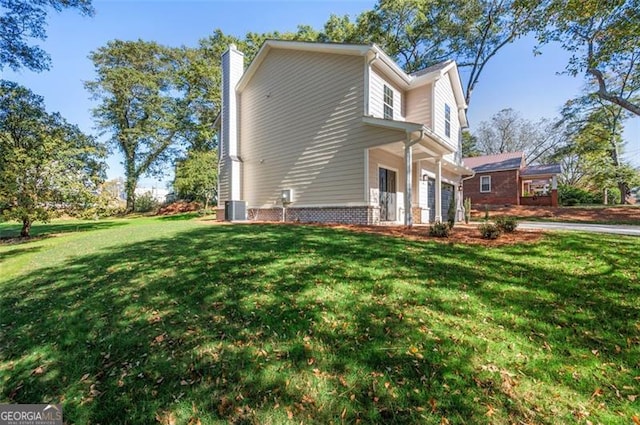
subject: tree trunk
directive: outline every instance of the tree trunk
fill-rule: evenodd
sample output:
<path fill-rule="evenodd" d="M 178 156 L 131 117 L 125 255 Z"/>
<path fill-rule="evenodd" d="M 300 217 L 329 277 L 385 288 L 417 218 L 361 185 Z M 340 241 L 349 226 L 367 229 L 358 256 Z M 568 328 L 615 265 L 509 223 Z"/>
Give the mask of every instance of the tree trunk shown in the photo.
<path fill-rule="evenodd" d="M 32 223 L 31 219 L 27 217 L 26 217 L 22 219 L 22 227 L 20 235 L 22 237 L 30 237 L 30 231 Z"/>
<path fill-rule="evenodd" d="M 627 204 L 627 194 L 628 188 L 626 182 L 619 182 L 618 185 L 620 192 L 621 199 L 620 200 L 620 204 L 623 205 Z"/>
<path fill-rule="evenodd" d="M 135 191 L 137 183 L 137 178 L 132 174 L 127 173 L 125 185 L 126 199 L 126 212 L 130 213 L 134 211 L 135 207 Z"/>

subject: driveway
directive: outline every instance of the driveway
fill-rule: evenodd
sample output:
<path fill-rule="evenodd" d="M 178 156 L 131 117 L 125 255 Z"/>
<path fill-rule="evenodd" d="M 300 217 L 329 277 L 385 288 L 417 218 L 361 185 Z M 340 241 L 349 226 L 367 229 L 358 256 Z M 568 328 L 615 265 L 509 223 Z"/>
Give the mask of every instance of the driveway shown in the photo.
<path fill-rule="evenodd" d="M 564 231 L 578 231 L 600 233 L 620 234 L 623 235 L 640 236 L 640 226 L 622 225 L 613 225 L 593 224 L 558 222 L 540 222 L 522 221 L 518 224 L 518 228 L 525 229 L 555 230 Z"/>

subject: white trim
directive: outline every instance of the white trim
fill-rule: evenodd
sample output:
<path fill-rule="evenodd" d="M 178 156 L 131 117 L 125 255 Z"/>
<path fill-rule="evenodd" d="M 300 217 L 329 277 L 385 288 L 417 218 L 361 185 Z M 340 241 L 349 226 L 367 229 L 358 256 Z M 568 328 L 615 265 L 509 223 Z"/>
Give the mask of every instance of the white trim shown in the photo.
<path fill-rule="evenodd" d="M 384 168 L 388 170 L 395 171 L 393 172 L 399 173 L 399 169 L 397 168 L 388 166 L 382 163 L 377 163 L 377 167 L 380 168 Z M 393 156 L 395 156 L 394 154 Z"/>
<path fill-rule="evenodd" d="M 444 123 L 444 134 L 447 139 L 451 139 L 451 107 L 445 100 L 444 105 L 444 117 L 443 115 Z M 447 110 L 449 113 L 448 112 L 449 117 L 447 119 Z M 448 132 L 449 134 L 446 133 Z"/>
<path fill-rule="evenodd" d="M 364 100 L 363 111 L 364 111 L 363 115 L 368 117 L 370 107 L 369 105 L 370 101 L 369 97 L 370 95 L 370 67 L 369 60 L 368 56 L 365 56 L 364 61 L 364 74 L 363 79 L 364 91 L 363 96 Z"/>
<path fill-rule="evenodd" d="M 366 204 L 369 205 L 370 203 L 370 195 L 369 172 L 369 148 L 365 148 L 364 151 L 364 199 Z"/>
<path fill-rule="evenodd" d="M 436 161 L 436 167 L 435 190 L 435 205 L 434 220 L 437 222 L 442 222 L 442 162 L 439 157 Z"/>
<path fill-rule="evenodd" d="M 491 183 L 491 176 L 489 175 L 484 175 L 480 176 L 480 193 L 490 193 L 492 184 Z M 487 190 L 483 190 L 483 179 L 484 179 L 487 178 L 489 179 L 489 189 Z"/>
<path fill-rule="evenodd" d="M 364 116 L 362 121 L 366 124 L 374 126 L 386 128 L 394 130 L 409 132 L 421 131 L 425 127 L 421 124 L 408 122 L 404 121 L 390 120 L 381 118 L 377 118 L 369 116 Z"/>
<path fill-rule="evenodd" d="M 383 119 L 389 119 L 393 120 L 395 117 L 395 109 L 393 103 L 394 103 L 395 91 L 391 86 L 385 82 L 383 85 L 382 108 L 383 108 Z M 390 104 L 386 101 L 387 97 L 387 92 L 390 92 L 391 103 Z M 388 117 L 386 116 L 387 108 L 389 108 L 392 116 Z"/>

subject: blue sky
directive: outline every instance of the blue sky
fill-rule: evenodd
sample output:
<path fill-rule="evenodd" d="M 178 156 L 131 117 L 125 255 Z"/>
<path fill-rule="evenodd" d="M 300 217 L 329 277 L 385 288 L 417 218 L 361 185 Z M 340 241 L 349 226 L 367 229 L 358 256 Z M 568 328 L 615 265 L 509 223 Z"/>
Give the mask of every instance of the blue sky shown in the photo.
<path fill-rule="evenodd" d="M 197 42 L 219 28 L 225 33 L 241 36 L 248 32 L 295 31 L 297 24 L 306 24 L 320 29 L 331 13 L 354 16 L 374 6 L 375 1 L 363 0 L 324 1 L 317 0 L 259 1 L 204 0 L 196 1 L 163 0 L 94 0 L 96 15 L 92 18 L 83 17 L 74 12 L 54 13 L 48 17 L 48 38 L 41 46 L 52 55 L 53 69 L 39 74 L 28 71 L 16 73 L 6 70 L 1 77 L 18 82 L 44 97 L 48 110 L 56 111 L 88 133 L 96 134 L 90 111 L 94 105 L 82 84 L 93 78 L 93 67 L 88 54 L 113 39 L 131 40 L 135 39 L 154 40 L 162 44 L 195 46 Z M 472 128 L 502 109 L 511 107 L 530 120 L 555 117 L 565 101 L 579 94 L 584 80 L 556 74 L 567 64 L 567 54 L 557 47 L 547 46 L 542 49 L 543 55 L 533 57 L 534 39 L 524 38 L 506 47 L 487 65 L 473 94 L 468 114 Z M 625 133 L 626 158 L 640 166 L 640 117 L 628 122 Z M 108 178 L 123 176 L 120 156 L 113 154 L 108 161 Z M 165 186 L 163 182 L 145 178 L 140 182 L 142 186 Z"/>

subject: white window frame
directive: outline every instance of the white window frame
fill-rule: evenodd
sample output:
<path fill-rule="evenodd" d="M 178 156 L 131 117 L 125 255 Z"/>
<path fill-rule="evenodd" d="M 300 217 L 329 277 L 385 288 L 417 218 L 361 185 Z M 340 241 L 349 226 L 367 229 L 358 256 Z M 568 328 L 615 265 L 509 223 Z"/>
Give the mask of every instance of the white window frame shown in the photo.
<path fill-rule="evenodd" d="M 384 83 L 383 90 L 383 119 L 394 119 L 394 104 L 393 106 L 394 90 L 389 86 Z"/>
<path fill-rule="evenodd" d="M 491 176 L 480 176 L 480 193 L 490 193 L 491 191 Z M 488 185 L 488 190 L 483 190 L 483 186 L 485 186 L 485 184 L 484 182 L 486 178 Z"/>
<path fill-rule="evenodd" d="M 449 105 L 445 103 L 444 107 L 444 127 L 445 135 L 448 139 L 449 138 L 451 137 L 451 112 L 450 107 Z"/>

